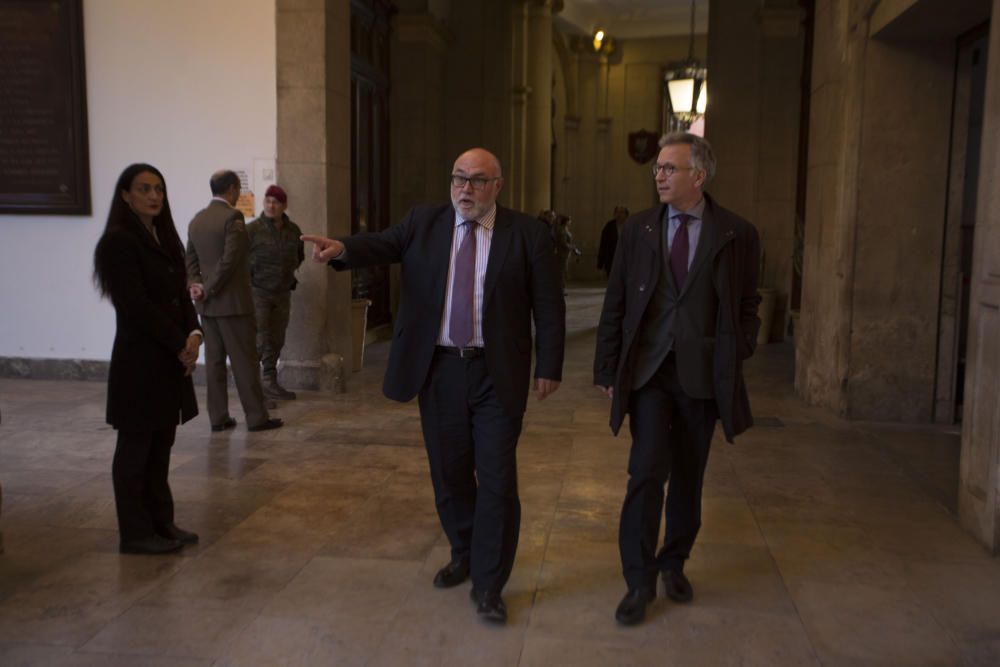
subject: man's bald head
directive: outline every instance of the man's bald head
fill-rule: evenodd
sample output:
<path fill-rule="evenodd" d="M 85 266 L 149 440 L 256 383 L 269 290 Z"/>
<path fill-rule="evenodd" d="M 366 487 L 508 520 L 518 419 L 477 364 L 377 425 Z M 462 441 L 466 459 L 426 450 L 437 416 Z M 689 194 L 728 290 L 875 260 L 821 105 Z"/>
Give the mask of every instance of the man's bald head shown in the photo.
<path fill-rule="evenodd" d="M 503 183 L 501 166 L 497 156 L 483 148 L 472 148 L 462 153 L 455 161 L 452 172 L 451 195 L 452 203 L 463 219 L 480 219 L 494 206 Z"/>

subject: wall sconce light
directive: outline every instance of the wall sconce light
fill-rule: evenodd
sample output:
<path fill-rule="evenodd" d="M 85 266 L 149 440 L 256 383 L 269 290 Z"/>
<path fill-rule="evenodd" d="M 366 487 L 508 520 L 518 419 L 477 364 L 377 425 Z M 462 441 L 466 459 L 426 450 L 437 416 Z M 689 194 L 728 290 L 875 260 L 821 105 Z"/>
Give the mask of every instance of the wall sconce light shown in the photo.
<path fill-rule="evenodd" d="M 599 28 L 595 30 L 593 37 L 593 46 L 595 51 L 600 52 L 606 36 L 605 30 Z"/>

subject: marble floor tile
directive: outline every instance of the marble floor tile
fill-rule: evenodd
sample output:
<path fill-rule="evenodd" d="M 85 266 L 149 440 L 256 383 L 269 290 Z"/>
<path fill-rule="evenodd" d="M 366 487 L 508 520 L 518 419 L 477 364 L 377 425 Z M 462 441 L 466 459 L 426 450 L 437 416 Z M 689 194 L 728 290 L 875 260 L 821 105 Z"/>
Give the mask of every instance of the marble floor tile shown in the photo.
<path fill-rule="evenodd" d="M 389 623 L 369 620 L 354 622 L 347 617 L 327 621 L 319 619 L 278 617 L 262 615 L 254 619 L 229 645 L 222 656 L 214 663 L 215 667 L 323 667 L 331 666 L 360 667 L 368 665 L 386 636 Z"/>
<path fill-rule="evenodd" d="M 812 643 L 824 664 L 947 665 L 959 664 L 960 651 L 945 627 L 935 617 L 934 610 L 907 589 L 895 588 L 888 589 L 860 584 L 841 583 L 833 584 L 805 581 L 790 583 L 791 595 Z"/>
<path fill-rule="evenodd" d="M 270 616 L 322 619 L 346 617 L 380 622 L 393 619 L 400 604 L 415 586 L 426 585 L 424 578 L 417 576 L 422 562 L 412 561 L 316 557 L 311 560 L 265 608 L 263 614 Z"/>
<path fill-rule="evenodd" d="M 170 471 L 178 524 L 199 533 L 202 541 L 174 556 L 120 556 L 110 474 L 116 435 L 104 422 L 105 386 L 97 382 L 0 380 L 0 483 L 4 495 L 0 525 L 6 550 L 0 557 L 0 665 L 172 667 L 268 665 L 573 665 L 791 665 L 997 665 L 1000 657 L 1000 563 L 959 526 L 954 514 L 960 441 L 956 429 L 850 422 L 795 398 L 794 351 L 788 344 L 760 346 L 745 368 L 758 425 L 729 445 L 716 428 L 705 478 L 702 528 L 686 570 L 696 590 L 692 604 L 675 604 L 659 594 L 640 627 L 618 627 L 613 613 L 625 591 L 618 551 L 618 520 L 626 485 L 630 440 L 627 420 L 617 438 L 608 429 L 609 402 L 591 383 L 594 330 L 603 296 L 600 288 L 573 287 L 568 298 L 566 365 L 561 389 L 543 402 L 530 398 L 518 451 L 522 527 L 514 569 L 503 594 L 511 615 L 506 628 L 483 624 L 468 598 L 469 582 L 446 591 L 432 587 L 433 574 L 450 559 L 450 547 L 438 522 L 416 403 L 389 402 L 380 392 L 389 345 L 369 345 L 363 370 L 346 377 L 349 392 L 333 396 L 308 390 L 273 411 L 287 426 L 267 433 L 249 433 L 233 392 L 230 396 L 237 429 L 212 434 L 205 412 L 178 430 Z"/>
<path fill-rule="evenodd" d="M 80 649 L 85 652 L 93 652 L 198 658 L 219 658 L 227 651 L 240 632 L 254 620 L 256 613 L 193 609 L 187 608 L 134 606 L 108 624 L 92 639 Z"/>
<path fill-rule="evenodd" d="M 110 653 L 84 652 L 71 648 L 32 644 L 0 643 L 0 663 L 6 667 L 135 667 L 139 664 L 143 667 L 210 667 L 213 663 L 213 659 L 183 658 L 167 656 L 143 656 L 139 658 L 133 655 Z"/>

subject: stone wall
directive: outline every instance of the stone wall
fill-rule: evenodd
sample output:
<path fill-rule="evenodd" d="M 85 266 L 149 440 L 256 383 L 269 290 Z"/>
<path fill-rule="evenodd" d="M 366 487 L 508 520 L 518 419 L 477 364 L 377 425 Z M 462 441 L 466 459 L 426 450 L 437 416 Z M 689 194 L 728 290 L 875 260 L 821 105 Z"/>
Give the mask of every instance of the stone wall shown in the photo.
<path fill-rule="evenodd" d="M 277 175 L 295 205 L 295 220 L 305 233 L 332 237 L 351 234 L 350 78 L 350 3 L 294 0 L 277 0 Z M 352 347 L 349 272 L 337 273 L 308 259 L 299 270 L 299 287 L 293 294 L 292 311 L 280 373 L 283 382 L 292 387 L 320 388 L 321 362 L 330 352 L 349 357 Z"/>
<path fill-rule="evenodd" d="M 980 169 L 970 312 L 968 353 L 960 472 L 959 513 L 962 523 L 995 553 L 1000 551 L 1000 495 L 997 488 L 1000 483 L 1000 395 L 1000 193 L 996 186 L 1000 173 L 1000 22 L 993 21 L 990 31 Z M 1000 16 L 1000 0 L 993 0 L 993 16 Z"/>
<path fill-rule="evenodd" d="M 933 410 L 936 346 L 954 66 L 954 34 L 903 40 L 871 33 L 870 18 L 874 2 L 821 0 L 816 3 L 801 326 L 797 344 L 796 387 L 806 399 L 853 418 L 928 422 Z"/>

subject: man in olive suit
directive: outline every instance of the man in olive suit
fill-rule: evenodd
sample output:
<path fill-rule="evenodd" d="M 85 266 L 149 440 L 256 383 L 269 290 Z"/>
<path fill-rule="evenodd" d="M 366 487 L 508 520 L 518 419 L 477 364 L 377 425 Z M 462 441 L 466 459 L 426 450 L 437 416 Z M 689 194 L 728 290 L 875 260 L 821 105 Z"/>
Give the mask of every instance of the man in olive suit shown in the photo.
<path fill-rule="evenodd" d="M 282 427 L 282 420 L 269 418 L 259 375 L 259 361 L 255 344 L 256 331 L 249 265 L 249 244 L 243 214 L 234 207 L 240 192 L 240 179 L 234 171 L 219 171 L 212 175 L 210 182 L 213 199 L 206 208 L 196 214 L 189 225 L 186 264 L 191 295 L 201 316 L 205 337 L 205 354 L 208 410 L 212 430 L 218 432 L 234 427 L 237 421 L 229 415 L 227 383 L 227 355 L 230 359 L 238 392 L 250 432 Z"/>

